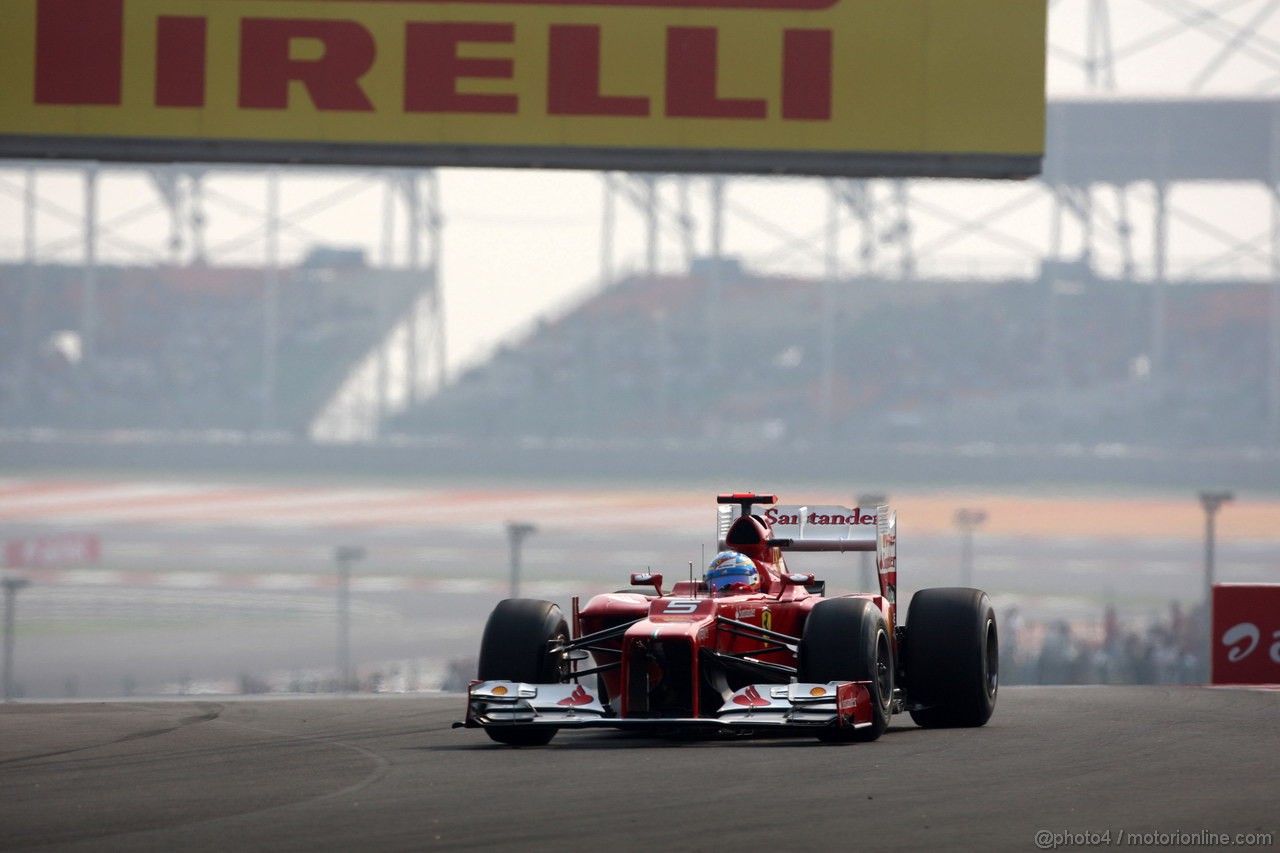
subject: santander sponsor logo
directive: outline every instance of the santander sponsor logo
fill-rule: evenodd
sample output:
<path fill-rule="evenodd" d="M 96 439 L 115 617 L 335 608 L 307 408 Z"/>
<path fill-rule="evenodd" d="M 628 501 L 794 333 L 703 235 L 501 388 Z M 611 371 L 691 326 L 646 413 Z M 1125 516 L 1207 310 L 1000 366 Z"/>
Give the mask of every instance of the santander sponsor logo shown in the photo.
<path fill-rule="evenodd" d="M 592 702 L 592 698 L 581 685 L 578 685 L 574 691 L 567 697 L 556 703 L 560 706 L 571 707 L 589 704 Z"/>
<path fill-rule="evenodd" d="M 837 690 L 837 711 L 842 715 L 856 710 L 860 692 L 867 688 L 851 683 L 847 683 L 839 686 Z"/>
<path fill-rule="evenodd" d="M 806 514 L 781 512 L 776 508 L 771 508 L 764 513 L 764 518 L 773 525 L 798 525 L 802 523 L 809 525 L 836 525 L 840 526 L 857 525 L 872 525 L 876 523 L 876 517 L 874 513 L 869 514 L 865 513 L 859 508 L 855 508 L 847 513 L 830 513 L 810 512 Z"/>
<path fill-rule="evenodd" d="M 756 707 L 767 706 L 770 704 L 769 700 L 763 698 L 755 686 L 751 685 L 738 695 L 734 696 L 732 701 L 736 704 L 747 707 Z"/>

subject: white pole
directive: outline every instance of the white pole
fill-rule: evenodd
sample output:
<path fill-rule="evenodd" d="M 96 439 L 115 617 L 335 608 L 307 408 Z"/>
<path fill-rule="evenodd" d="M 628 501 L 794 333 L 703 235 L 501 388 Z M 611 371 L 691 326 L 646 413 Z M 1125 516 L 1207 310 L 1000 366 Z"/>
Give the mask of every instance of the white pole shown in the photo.
<path fill-rule="evenodd" d="M 1203 491 L 1198 495 L 1205 514 L 1205 558 L 1203 601 L 1203 615 L 1205 631 L 1205 655 L 1203 669 L 1207 677 L 1211 664 L 1213 651 L 1212 600 L 1213 587 L 1216 581 L 1215 551 L 1216 543 L 1215 516 L 1225 502 L 1231 501 L 1234 497 L 1232 493 L 1224 491 Z"/>
<path fill-rule="evenodd" d="M 1267 379 L 1268 425 L 1267 438 L 1272 445 L 1280 444 L 1280 149 L 1280 108 L 1273 107 L 1270 140 L 1270 166 L 1269 187 L 1272 199 L 1271 209 L 1271 285 L 1269 291 L 1269 325 Z"/>
<path fill-rule="evenodd" d="M 81 364 L 82 370 L 96 367 L 97 328 L 97 257 L 98 171 L 96 165 L 90 165 L 85 170 L 84 203 L 84 255 L 81 330 L 82 341 Z"/>
<path fill-rule="evenodd" d="M 13 663 L 17 592 L 29 583 L 25 578 L 13 577 L 5 577 L 2 582 L 5 600 L 4 649 L 3 660 L 4 664 L 2 693 L 4 702 L 10 702 L 14 698 L 13 681 L 14 664 Z"/>
<path fill-rule="evenodd" d="M 350 655 L 350 599 L 349 592 L 351 568 L 353 563 L 363 557 L 365 553 L 363 548 L 355 546 L 339 546 L 334 553 L 338 575 L 337 598 L 338 640 L 338 668 L 339 690 L 344 695 L 348 693 L 352 686 Z"/>
<path fill-rule="evenodd" d="M 263 362 L 261 427 L 265 430 L 273 429 L 276 424 L 276 400 L 278 361 L 279 295 L 279 171 L 273 168 L 267 175 L 266 247 L 266 262 L 263 304 Z"/>

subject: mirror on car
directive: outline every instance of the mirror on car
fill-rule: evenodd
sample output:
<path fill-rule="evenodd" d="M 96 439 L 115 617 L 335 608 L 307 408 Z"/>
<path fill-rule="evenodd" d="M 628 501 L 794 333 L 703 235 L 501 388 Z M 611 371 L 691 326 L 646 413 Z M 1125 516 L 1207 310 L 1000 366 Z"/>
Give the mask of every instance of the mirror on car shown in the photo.
<path fill-rule="evenodd" d="M 646 573 L 632 573 L 630 577 L 630 582 L 632 586 L 650 586 L 654 587 L 658 595 L 662 595 L 662 585 L 664 576 L 660 573 Z"/>

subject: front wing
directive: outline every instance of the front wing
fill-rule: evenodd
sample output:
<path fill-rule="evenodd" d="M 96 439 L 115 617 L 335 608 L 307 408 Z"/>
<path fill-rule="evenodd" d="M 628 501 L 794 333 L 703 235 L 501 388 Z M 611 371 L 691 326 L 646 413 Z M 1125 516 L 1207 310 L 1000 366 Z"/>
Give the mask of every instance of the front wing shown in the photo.
<path fill-rule="evenodd" d="M 871 682 L 792 683 L 751 685 L 734 692 L 712 717 L 686 718 L 627 718 L 612 716 L 594 690 L 580 684 L 533 684 L 505 681 L 475 681 L 469 686 L 466 719 L 454 727 L 481 728 L 545 726 L 556 728 L 699 728 L 747 730 L 845 728 L 860 728 L 872 725 Z"/>

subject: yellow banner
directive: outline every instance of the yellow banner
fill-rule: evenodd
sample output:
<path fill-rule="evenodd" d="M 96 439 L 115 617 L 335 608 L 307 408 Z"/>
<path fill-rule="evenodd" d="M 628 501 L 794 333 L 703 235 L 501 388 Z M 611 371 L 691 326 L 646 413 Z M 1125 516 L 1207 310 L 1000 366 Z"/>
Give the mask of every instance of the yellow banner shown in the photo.
<path fill-rule="evenodd" d="M 556 3 L 478 0 L 6 0 L 0 47 L 0 156 L 97 152 L 102 159 L 137 159 L 173 151 L 174 159 L 253 159 L 631 167 L 651 156 L 656 168 L 773 170 L 865 175 L 868 163 L 885 173 L 1025 175 L 1038 169 L 1044 134 L 1045 2 L 1036 0 L 575 0 Z"/>

